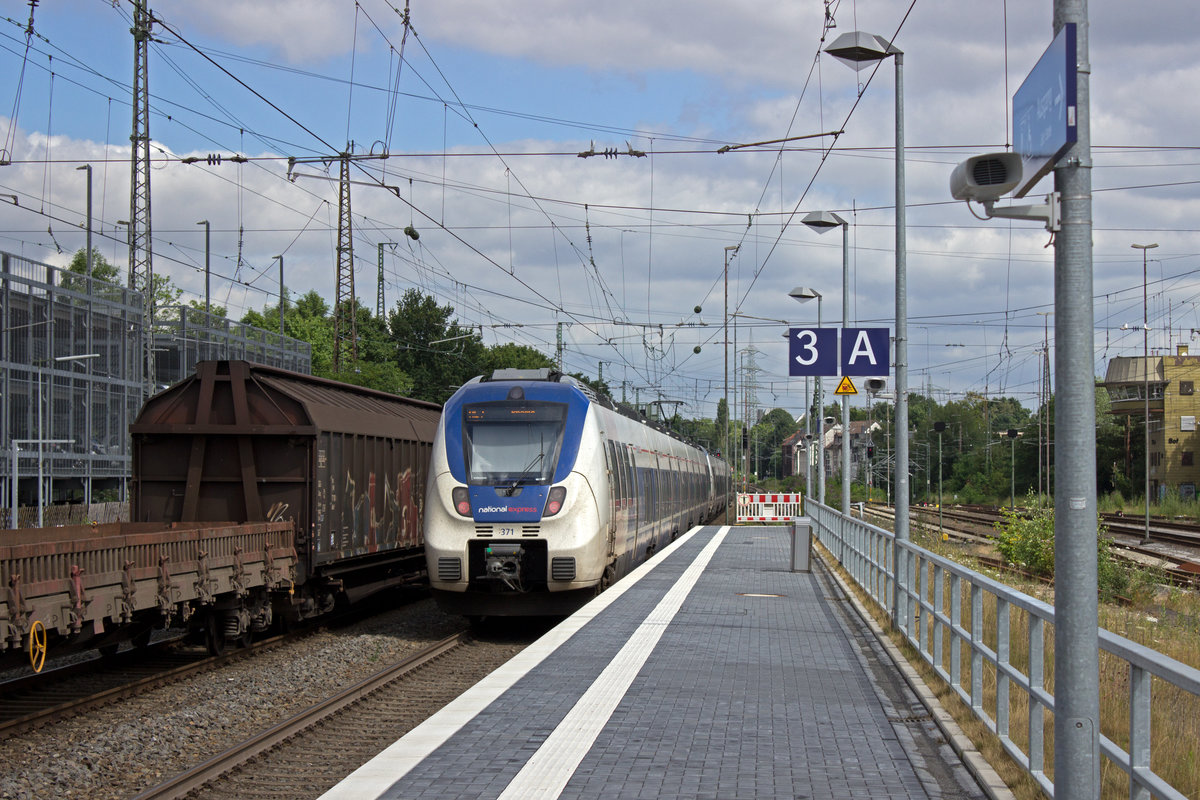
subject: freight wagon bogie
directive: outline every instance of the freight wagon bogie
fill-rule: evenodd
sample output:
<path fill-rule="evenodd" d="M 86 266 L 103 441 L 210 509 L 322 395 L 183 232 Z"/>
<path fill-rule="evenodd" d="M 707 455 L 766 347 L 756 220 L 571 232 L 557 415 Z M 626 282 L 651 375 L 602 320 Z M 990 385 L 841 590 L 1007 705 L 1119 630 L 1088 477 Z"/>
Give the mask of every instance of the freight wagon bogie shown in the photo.
<path fill-rule="evenodd" d="M 288 596 L 295 572 L 296 556 L 291 544 L 292 528 L 289 523 L 170 525 L 120 523 L 108 525 L 26 530 L 7 532 L 0 550 L 0 575 L 6 588 L 0 600 L 0 655 L 6 662 L 94 647 L 111 654 L 124 642 L 145 645 L 154 629 L 174 627 L 190 630 L 213 650 L 244 637 L 271 616 L 271 603 Z"/>

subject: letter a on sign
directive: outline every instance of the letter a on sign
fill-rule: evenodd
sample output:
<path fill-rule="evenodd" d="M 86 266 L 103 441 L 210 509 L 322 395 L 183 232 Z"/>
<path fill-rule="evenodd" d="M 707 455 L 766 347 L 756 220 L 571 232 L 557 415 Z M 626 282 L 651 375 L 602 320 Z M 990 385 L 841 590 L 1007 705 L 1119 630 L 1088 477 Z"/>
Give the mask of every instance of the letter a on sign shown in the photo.
<path fill-rule="evenodd" d="M 889 340 L 889 328 L 843 328 L 841 339 L 841 350 L 842 374 L 856 376 L 887 376 L 890 372 L 888 344 Z"/>

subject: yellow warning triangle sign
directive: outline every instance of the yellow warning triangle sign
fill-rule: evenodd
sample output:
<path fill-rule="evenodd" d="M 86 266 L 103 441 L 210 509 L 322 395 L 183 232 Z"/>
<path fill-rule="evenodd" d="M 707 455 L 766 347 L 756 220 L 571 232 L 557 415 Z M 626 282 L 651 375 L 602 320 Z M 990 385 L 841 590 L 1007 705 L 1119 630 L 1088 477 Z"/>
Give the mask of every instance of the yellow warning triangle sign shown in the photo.
<path fill-rule="evenodd" d="M 858 393 L 856 388 L 851 380 L 849 376 L 844 376 L 835 392 L 836 395 L 855 395 Z"/>

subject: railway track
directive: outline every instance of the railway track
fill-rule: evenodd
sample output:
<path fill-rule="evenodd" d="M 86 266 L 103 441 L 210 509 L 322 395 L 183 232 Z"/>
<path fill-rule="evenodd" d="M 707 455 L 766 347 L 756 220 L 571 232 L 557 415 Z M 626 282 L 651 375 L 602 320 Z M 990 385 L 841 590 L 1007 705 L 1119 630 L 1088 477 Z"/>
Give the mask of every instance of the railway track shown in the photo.
<path fill-rule="evenodd" d="M 440 641 L 283 722 L 244 741 L 204 763 L 138 795 L 134 800 L 170 800 L 188 797 L 218 800 L 225 798 L 295 798 L 316 797 L 517 653 L 530 641 L 489 641 L 463 631 Z"/>
<path fill-rule="evenodd" d="M 130 650 L 116 656 L 87 659 L 37 674 L 19 677 L 0 683 L 0 739 L 5 739 L 38 727 L 63 720 L 271 650 L 301 634 L 278 636 L 256 642 L 247 648 L 228 652 L 219 656 L 210 656 L 202 648 L 182 645 L 179 640 L 165 641 L 149 647 Z"/>
<path fill-rule="evenodd" d="M 1114 542 L 1117 554 L 1136 564 L 1162 568 L 1172 581 L 1182 585 L 1200 585 L 1200 530 L 1194 525 L 1152 518 L 1150 542 L 1144 540 L 1144 521 L 1135 521 L 1120 515 L 1101 515 L 1108 534 Z M 911 507 L 913 519 L 927 526 L 941 525 L 943 531 L 950 539 L 989 547 L 995 531 L 995 524 L 1002 519 L 1001 509 L 976 507 L 962 508 L 947 508 Z M 881 506 L 867 506 L 866 512 L 886 520 L 894 519 L 894 509 Z M 980 558 L 994 562 L 998 560 L 981 554 Z"/>

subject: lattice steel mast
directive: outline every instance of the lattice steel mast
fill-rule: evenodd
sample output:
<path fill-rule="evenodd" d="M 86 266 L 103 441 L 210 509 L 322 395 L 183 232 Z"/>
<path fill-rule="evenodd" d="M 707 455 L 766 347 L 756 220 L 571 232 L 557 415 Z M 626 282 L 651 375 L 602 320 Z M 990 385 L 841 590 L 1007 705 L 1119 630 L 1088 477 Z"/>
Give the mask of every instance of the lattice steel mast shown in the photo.
<path fill-rule="evenodd" d="M 344 359 L 349 359 L 350 364 L 357 362 L 356 297 L 354 281 L 354 268 L 351 217 L 351 200 L 349 172 L 353 142 L 339 158 L 339 205 L 334 339 L 333 368 L 336 373 L 341 370 Z"/>
<path fill-rule="evenodd" d="M 129 249 L 129 288 L 142 293 L 144 335 L 141 358 L 144 372 L 144 392 L 147 397 L 154 393 L 155 387 L 153 355 L 153 289 L 149 119 L 148 52 L 151 36 L 152 17 L 144 0 L 135 0 L 132 32 L 134 40 L 134 71 L 132 88 L 131 179 L 130 212 L 127 230 Z"/>

